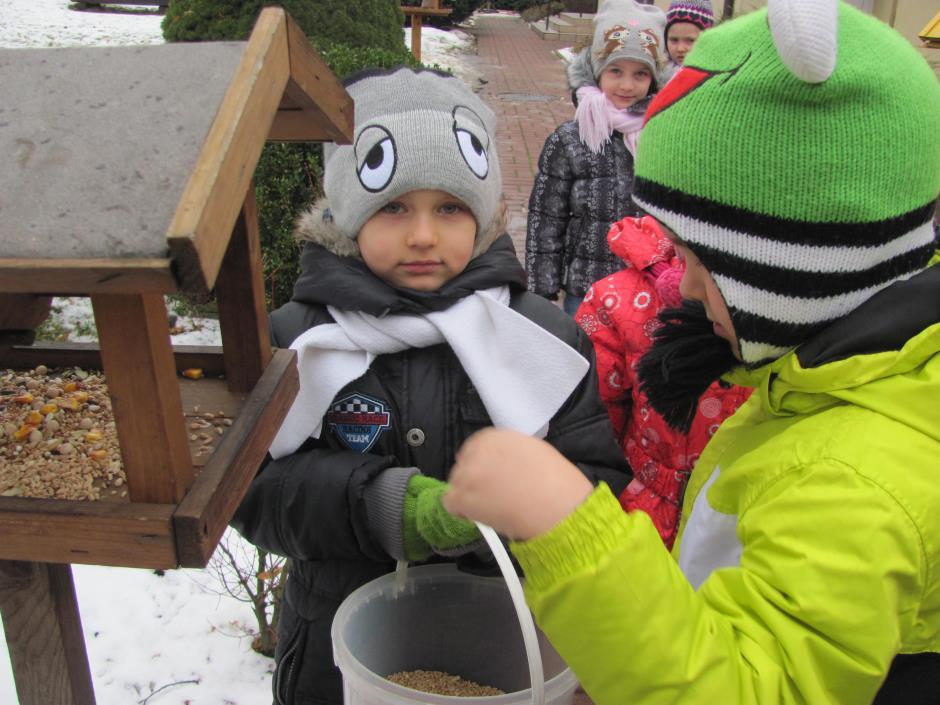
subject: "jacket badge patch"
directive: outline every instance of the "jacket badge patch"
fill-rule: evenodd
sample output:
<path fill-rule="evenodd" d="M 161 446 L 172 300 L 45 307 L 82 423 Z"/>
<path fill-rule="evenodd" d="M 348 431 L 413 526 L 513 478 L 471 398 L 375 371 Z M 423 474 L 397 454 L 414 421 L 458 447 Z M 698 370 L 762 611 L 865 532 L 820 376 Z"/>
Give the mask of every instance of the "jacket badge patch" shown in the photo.
<path fill-rule="evenodd" d="M 378 439 L 390 426 L 390 416 L 384 403 L 367 396 L 355 393 L 346 396 L 334 403 L 327 414 L 327 423 L 340 440 L 350 449 L 362 453 L 371 449 Z"/>

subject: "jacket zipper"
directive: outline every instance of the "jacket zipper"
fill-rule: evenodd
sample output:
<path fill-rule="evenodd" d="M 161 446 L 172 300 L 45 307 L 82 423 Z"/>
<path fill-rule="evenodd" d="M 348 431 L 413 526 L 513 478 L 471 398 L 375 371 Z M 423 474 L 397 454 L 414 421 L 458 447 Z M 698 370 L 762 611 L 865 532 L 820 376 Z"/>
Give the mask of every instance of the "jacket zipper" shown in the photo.
<path fill-rule="evenodd" d="M 274 684 L 274 695 L 277 705 L 288 705 L 286 698 L 287 692 L 282 699 L 282 694 L 285 684 L 289 687 L 296 662 L 294 655 L 297 649 L 303 630 L 299 630 L 291 645 L 285 652 L 281 660 L 281 664 L 278 668 Z M 286 673 L 283 665 L 287 664 Z"/>

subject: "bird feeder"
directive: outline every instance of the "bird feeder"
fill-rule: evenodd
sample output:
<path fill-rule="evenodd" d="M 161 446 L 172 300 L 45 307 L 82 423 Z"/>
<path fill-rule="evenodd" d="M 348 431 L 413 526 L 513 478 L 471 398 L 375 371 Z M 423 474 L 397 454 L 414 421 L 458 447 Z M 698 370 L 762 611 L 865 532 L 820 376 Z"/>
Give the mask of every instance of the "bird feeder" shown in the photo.
<path fill-rule="evenodd" d="M 61 633 L 65 663 L 76 657 L 70 563 L 146 568 L 203 567 L 208 562 L 296 394 L 298 382 L 293 351 L 272 349 L 269 342 L 252 176 L 266 141 L 351 141 L 353 102 L 294 22 L 279 8 L 265 8 L 246 42 L 213 42 L 146 46 L 0 50 L 0 158 L 0 368 L 29 370 L 39 366 L 100 370 L 106 379 L 126 482 L 125 494 L 90 502 L 0 495 L 0 601 L 21 702 L 91 703 L 81 667 L 57 691 L 23 677 L 23 662 L 36 657 L 17 633 L 24 585 L 48 595 L 48 617 Z M 90 297 L 98 333 L 98 344 L 28 344 L 53 295 Z M 164 296 L 178 293 L 197 300 L 216 295 L 222 346 L 172 347 Z M 190 426 L 207 410 L 227 418 L 210 453 L 198 452 Z M 181 371 L 199 369 L 202 379 L 187 379 Z"/>
<path fill-rule="evenodd" d="M 454 10 L 441 7 L 441 0 L 422 0 L 421 6 L 402 6 L 401 9 L 404 14 L 410 17 L 411 23 L 411 50 L 416 59 L 420 61 L 421 57 L 421 33 L 424 17 L 449 16 Z"/>

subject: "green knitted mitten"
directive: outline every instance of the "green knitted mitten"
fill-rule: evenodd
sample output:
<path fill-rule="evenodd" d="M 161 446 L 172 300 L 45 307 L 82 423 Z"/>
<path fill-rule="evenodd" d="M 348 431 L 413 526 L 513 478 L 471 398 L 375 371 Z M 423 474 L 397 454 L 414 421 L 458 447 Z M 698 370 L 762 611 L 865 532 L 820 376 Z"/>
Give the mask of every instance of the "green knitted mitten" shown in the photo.
<path fill-rule="evenodd" d="M 448 488 L 447 482 L 419 474 L 411 477 L 407 487 L 403 510 L 403 533 L 405 554 L 408 560 L 424 560 L 433 552 L 443 555 L 460 555 L 483 538 L 474 523 L 451 515 L 442 507 L 441 498 Z"/>

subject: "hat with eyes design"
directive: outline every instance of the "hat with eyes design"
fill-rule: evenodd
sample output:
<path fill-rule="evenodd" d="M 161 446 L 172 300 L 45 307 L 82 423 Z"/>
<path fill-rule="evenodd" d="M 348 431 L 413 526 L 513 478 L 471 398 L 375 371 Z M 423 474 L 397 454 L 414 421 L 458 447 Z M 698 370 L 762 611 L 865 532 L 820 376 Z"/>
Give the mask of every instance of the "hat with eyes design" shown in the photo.
<path fill-rule="evenodd" d="M 416 190 L 442 190 L 465 202 L 476 219 L 478 240 L 500 214 L 501 177 L 495 146 L 495 115 L 460 79 L 436 71 L 398 68 L 390 70 L 368 70 L 349 77 L 344 83 L 355 104 L 355 126 L 353 144 L 340 146 L 331 143 L 324 146 L 324 188 L 336 229 L 354 240 L 365 222 L 383 206 L 405 193 Z"/>

